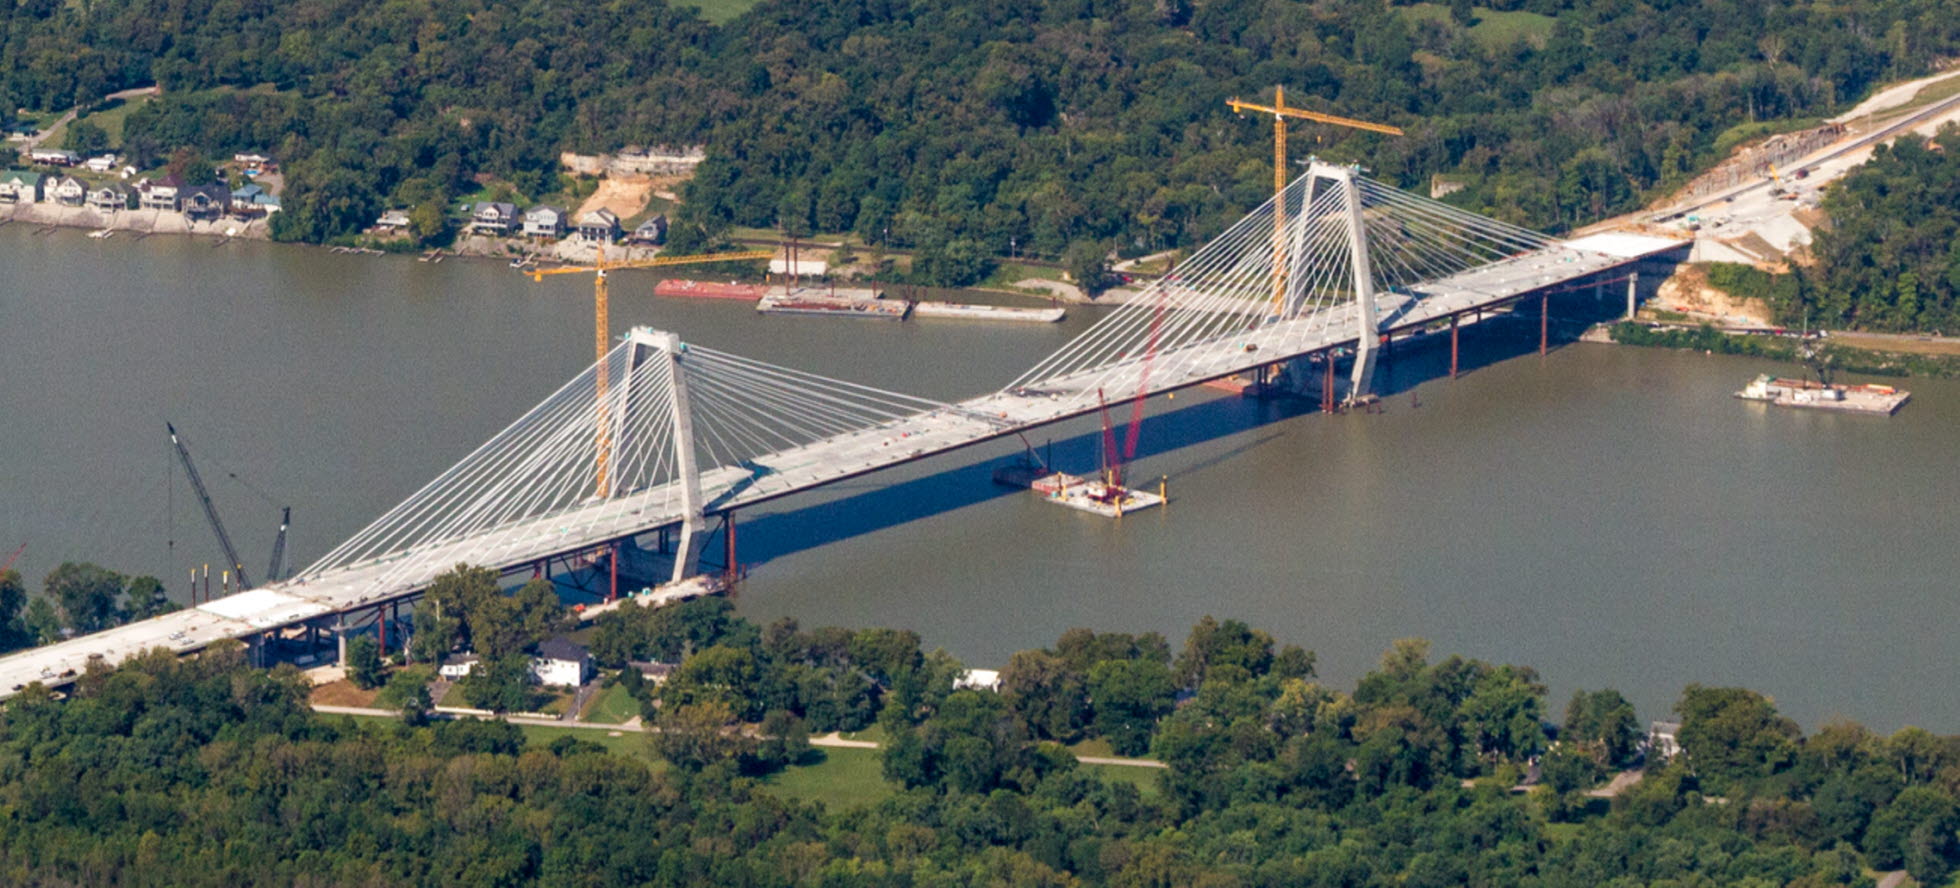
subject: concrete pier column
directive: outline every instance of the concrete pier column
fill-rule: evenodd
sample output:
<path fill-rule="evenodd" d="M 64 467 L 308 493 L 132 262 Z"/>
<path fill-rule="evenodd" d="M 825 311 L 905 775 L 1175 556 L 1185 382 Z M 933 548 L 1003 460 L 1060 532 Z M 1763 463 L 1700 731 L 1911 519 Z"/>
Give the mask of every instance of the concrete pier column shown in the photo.
<path fill-rule="evenodd" d="M 1453 313 L 1450 317 L 1450 379 L 1457 379 L 1459 366 L 1459 316 Z"/>
<path fill-rule="evenodd" d="M 1636 308 L 1636 300 L 1639 275 L 1638 271 L 1634 271 L 1629 274 L 1626 292 L 1626 300 L 1624 320 L 1630 321 L 1634 319 Z"/>
<path fill-rule="evenodd" d="M 1539 353 L 1542 357 L 1548 353 L 1548 321 L 1549 293 L 1541 292 L 1540 301 L 1540 336 Z"/>

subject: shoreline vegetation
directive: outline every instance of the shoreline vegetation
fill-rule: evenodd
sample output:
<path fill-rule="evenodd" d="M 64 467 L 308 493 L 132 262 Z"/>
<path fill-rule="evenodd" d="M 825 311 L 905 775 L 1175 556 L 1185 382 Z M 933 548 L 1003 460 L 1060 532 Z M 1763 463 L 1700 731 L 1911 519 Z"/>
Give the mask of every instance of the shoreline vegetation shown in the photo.
<path fill-rule="evenodd" d="M 1841 720 L 1805 733 L 1764 695 L 1744 688 L 1688 685 L 1666 719 L 1644 727 L 1632 705 L 1614 689 L 1577 690 L 1557 715 L 1534 668 L 1431 653 L 1428 641 L 1399 639 L 1351 689 L 1321 683 L 1314 654 L 1237 620 L 1202 617 L 1178 647 L 1162 635 L 1068 630 L 1050 646 L 1018 652 L 987 680 L 905 629 L 757 625 L 712 598 L 604 615 L 591 642 L 619 716 L 639 714 L 645 733 L 430 716 L 429 665 L 385 667 L 365 635 L 359 676 L 402 714 L 388 721 L 312 710 L 309 679 L 291 666 L 250 668 L 243 645 L 226 641 L 190 659 L 158 651 L 82 675 L 64 700 L 35 684 L 0 709 L 0 880 L 12 885 L 169 883 L 190 886 L 326 884 L 454 885 L 1109 886 L 1638 885 L 1861 886 L 1902 871 L 1926 886 L 1944 885 L 1960 865 L 1960 738 L 1908 727 L 1887 735 Z M 439 613 L 425 601 L 416 611 L 418 661 L 442 656 L 466 643 L 508 647 L 462 681 L 495 692 L 504 660 L 520 664 L 548 626 L 508 608 L 492 578 L 459 570 Z M 1163 768 L 1097 766 L 1109 755 L 1150 755 Z M 670 665 L 657 683 L 640 672 L 648 661 Z"/>
<path fill-rule="evenodd" d="M 1724 332 L 1709 324 L 1688 327 L 1621 321 L 1606 328 L 1611 341 L 1618 344 L 1763 358 L 1793 363 L 1803 363 L 1799 341 L 1786 336 Z M 1858 348 L 1832 343 L 1827 340 L 1815 349 L 1817 359 L 1832 371 L 1884 377 L 1960 378 L 1960 356 L 1925 354 Z"/>

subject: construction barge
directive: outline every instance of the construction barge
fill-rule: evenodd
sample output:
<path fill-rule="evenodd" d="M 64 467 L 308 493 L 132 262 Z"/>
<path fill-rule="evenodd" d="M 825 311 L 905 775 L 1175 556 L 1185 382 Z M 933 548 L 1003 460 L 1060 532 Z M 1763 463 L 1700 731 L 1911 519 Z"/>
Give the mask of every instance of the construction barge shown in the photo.
<path fill-rule="evenodd" d="M 1055 323 L 1064 319 L 1067 311 L 1059 306 L 1048 308 L 1030 308 L 931 301 L 920 301 L 913 304 L 912 315 L 916 318 L 940 318 L 1032 323 Z"/>
<path fill-rule="evenodd" d="M 911 308 L 911 303 L 895 300 L 838 297 L 800 293 L 792 294 L 772 293 L 761 298 L 757 305 L 757 312 L 768 314 L 843 317 L 898 321 L 904 320 Z"/>
<path fill-rule="evenodd" d="M 994 482 L 1008 486 L 1029 488 L 1049 502 L 1109 518 L 1121 518 L 1124 514 L 1162 505 L 1168 500 L 1161 485 L 1159 492 L 1154 493 L 1127 487 L 1099 478 L 1086 477 L 1024 465 L 1013 465 L 996 469 Z"/>
<path fill-rule="evenodd" d="M 654 290 L 655 295 L 665 297 L 715 299 L 756 302 L 762 299 L 769 289 L 765 286 L 743 284 L 732 282 L 725 283 L 682 279 L 664 279 L 656 283 Z"/>
<path fill-rule="evenodd" d="M 1776 377 L 1762 373 L 1734 396 L 1741 399 L 1765 402 L 1778 406 L 1875 415 L 1893 415 L 1910 397 L 1910 392 L 1883 385 L 1843 385 Z"/>

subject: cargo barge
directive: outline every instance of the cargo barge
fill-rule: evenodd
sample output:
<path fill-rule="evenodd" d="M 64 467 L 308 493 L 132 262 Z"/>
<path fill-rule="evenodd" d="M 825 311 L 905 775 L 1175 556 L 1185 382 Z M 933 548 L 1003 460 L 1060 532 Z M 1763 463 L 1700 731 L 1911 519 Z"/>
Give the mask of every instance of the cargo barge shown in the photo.
<path fill-rule="evenodd" d="M 757 312 L 771 314 L 848 317 L 899 321 L 906 317 L 911 307 L 911 303 L 895 300 L 869 299 L 857 299 L 800 294 L 794 295 L 770 294 L 757 303 Z"/>
<path fill-rule="evenodd" d="M 735 300 L 755 302 L 763 298 L 767 291 L 766 286 L 701 281 L 685 279 L 664 279 L 655 284 L 654 290 L 655 296 L 672 297 Z"/>
<path fill-rule="evenodd" d="M 921 301 L 914 304 L 913 313 L 914 318 L 940 318 L 1035 323 L 1054 323 L 1063 320 L 1066 315 L 1066 310 L 1058 306 L 1049 308 L 1028 308 L 932 301 Z"/>
<path fill-rule="evenodd" d="M 1878 415 L 1892 415 L 1911 397 L 1909 392 L 1883 385 L 1839 385 L 1812 381 L 1773 377 L 1769 374 L 1761 374 L 1735 395 L 1741 399 L 1765 402 L 1779 406 Z"/>

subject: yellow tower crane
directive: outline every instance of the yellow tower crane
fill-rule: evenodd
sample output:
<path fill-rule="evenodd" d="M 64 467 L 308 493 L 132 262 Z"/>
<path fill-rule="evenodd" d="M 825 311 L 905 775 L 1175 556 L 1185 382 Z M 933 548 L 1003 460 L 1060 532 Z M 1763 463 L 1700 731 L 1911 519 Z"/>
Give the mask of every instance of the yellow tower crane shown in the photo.
<path fill-rule="evenodd" d="M 558 267 L 525 272 L 535 283 L 550 275 L 594 273 L 595 348 L 597 408 L 599 412 L 597 422 L 595 489 L 600 498 L 610 498 L 607 470 L 611 444 L 605 404 L 609 383 L 605 360 L 608 349 L 609 330 L 608 273 L 615 270 L 655 268 L 684 265 L 773 258 L 775 252 L 768 250 L 677 256 L 632 260 L 606 260 L 601 245 L 598 260 L 592 265 Z"/>
<path fill-rule="evenodd" d="M 1274 212 L 1274 253 L 1272 273 L 1273 312 L 1276 316 L 1282 311 L 1286 286 L 1286 247 L 1284 231 L 1286 221 L 1283 193 L 1287 185 L 1287 144 L 1286 121 L 1288 117 L 1393 135 L 1404 135 L 1404 131 L 1397 127 L 1327 114 L 1290 106 L 1285 103 L 1283 86 L 1276 86 L 1273 105 L 1264 105 L 1242 101 L 1236 97 L 1228 101 L 1228 106 L 1242 114 L 1248 111 L 1272 115 L 1274 123 L 1275 189 Z"/>

